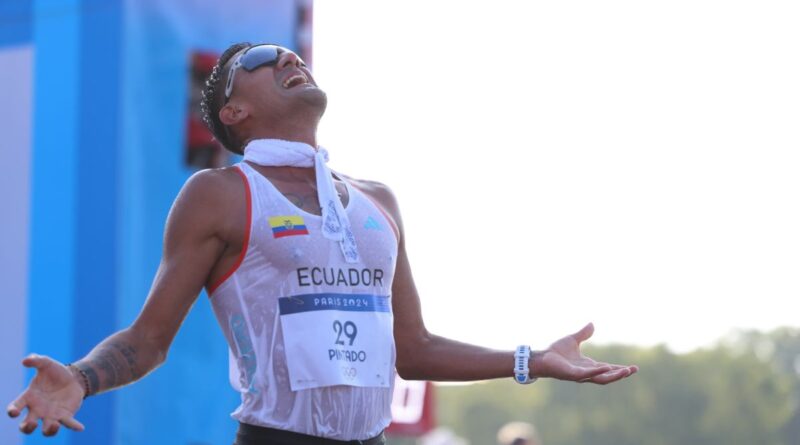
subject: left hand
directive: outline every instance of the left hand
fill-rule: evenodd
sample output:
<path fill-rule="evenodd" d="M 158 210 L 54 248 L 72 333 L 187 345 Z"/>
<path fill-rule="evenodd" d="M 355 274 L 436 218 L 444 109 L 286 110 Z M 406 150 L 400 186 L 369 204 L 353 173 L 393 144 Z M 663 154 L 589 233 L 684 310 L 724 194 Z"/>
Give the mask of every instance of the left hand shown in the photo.
<path fill-rule="evenodd" d="M 594 331 L 594 324 L 590 323 L 574 334 L 569 335 L 555 342 L 544 351 L 534 353 L 531 365 L 532 377 L 548 377 L 563 380 L 579 382 L 587 382 L 604 385 L 630 376 L 638 371 L 638 366 L 620 365 L 598 362 L 582 354 L 580 350 L 580 344 L 591 337 Z"/>

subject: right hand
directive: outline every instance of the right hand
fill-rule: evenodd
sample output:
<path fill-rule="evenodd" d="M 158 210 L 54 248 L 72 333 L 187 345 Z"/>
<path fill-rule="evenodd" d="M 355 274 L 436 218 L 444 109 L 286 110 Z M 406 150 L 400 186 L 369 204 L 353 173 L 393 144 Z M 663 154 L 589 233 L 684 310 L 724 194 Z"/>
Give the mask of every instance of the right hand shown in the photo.
<path fill-rule="evenodd" d="M 25 391 L 7 407 L 7 412 L 10 417 L 17 418 L 26 407 L 29 411 L 19 427 L 20 431 L 26 434 L 31 434 L 37 427 L 39 420 L 42 419 L 42 433 L 46 436 L 54 436 L 62 425 L 74 431 L 83 431 L 84 426 L 73 417 L 83 402 L 84 389 L 79 376 L 74 373 L 66 366 L 46 356 L 33 354 L 23 359 L 22 363 L 25 367 L 36 368 L 36 374 Z"/>

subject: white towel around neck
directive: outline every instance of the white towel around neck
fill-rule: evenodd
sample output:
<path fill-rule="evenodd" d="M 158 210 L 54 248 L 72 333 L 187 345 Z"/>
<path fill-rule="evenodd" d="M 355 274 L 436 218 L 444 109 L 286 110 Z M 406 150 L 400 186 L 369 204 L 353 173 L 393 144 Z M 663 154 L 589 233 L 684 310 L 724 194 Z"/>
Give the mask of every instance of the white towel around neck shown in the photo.
<path fill-rule="evenodd" d="M 327 165 L 328 157 L 328 151 L 321 147 L 316 149 L 310 145 L 300 142 L 272 139 L 257 139 L 249 142 L 244 149 L 244 160 L 263 166 L 315 167 L 317 193 L 322 214 L 322 232 L 324 237 L 338 242 L 347 263 L 359 263 L 359 255 L 348 217 L 334 186 L 332 175 Z"/>

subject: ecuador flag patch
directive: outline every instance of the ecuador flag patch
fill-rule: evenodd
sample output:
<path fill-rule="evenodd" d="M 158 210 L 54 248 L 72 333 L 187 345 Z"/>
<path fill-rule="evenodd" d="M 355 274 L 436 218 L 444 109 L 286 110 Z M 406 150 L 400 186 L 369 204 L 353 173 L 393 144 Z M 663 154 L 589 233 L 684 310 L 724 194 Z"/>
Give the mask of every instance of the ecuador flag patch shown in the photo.
<path fill-rule="evenodd" d="M 300 216 L 275 216 L 268 219 L 274 238 L 279 238 L 298 235 L 305 235 L 309 234 L 303 218 Z"/>

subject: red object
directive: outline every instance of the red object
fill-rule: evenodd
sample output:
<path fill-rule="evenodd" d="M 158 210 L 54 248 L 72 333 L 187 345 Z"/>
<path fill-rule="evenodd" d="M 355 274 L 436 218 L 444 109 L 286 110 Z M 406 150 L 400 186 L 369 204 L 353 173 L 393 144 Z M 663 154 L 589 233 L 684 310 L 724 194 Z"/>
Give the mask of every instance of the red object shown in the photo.
<path fill-rule="evenodd" d="M 189 150 L 194 149 L 203 148 L 214 143 L 213 135 L 205 124 L 205 123 L 191 116 L 188 118 L 188 126 L 187 143 Z"/>
<path fill-rule="evenodd" d="M 405 381 L 398 376 L 395 380 L 395 385 L 392 403 L 392 412 L 393 420 L 386 432 L 391 435 L 406 436 L 420 436 L 434 429 L 436 425 L 435 419 L 434 388 L 432 382 L 414 381 Z"/>
<path fill-rule="evenodd" d="M 216 64 L 217 60 L 219 56 L 217 54 L 209 52 L 196 52 L 192 54 L 192 66 L 193 68 L 203 72 L 207 75 L 210 74 Z"/>

